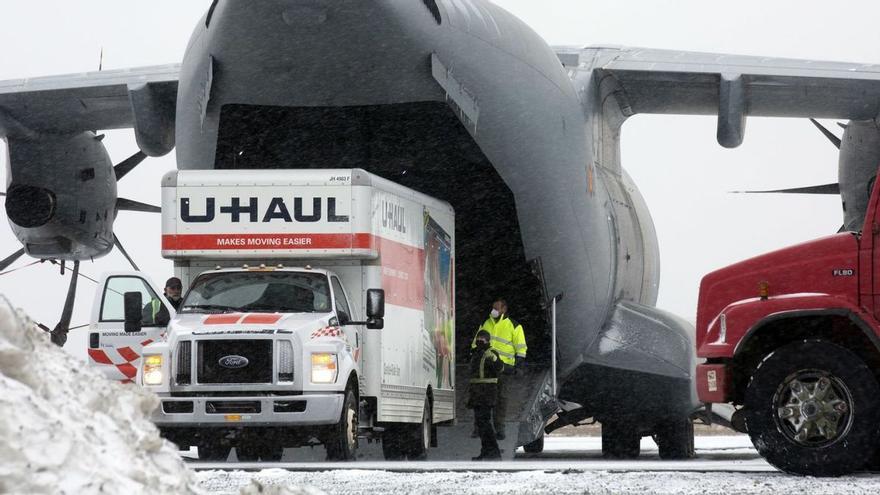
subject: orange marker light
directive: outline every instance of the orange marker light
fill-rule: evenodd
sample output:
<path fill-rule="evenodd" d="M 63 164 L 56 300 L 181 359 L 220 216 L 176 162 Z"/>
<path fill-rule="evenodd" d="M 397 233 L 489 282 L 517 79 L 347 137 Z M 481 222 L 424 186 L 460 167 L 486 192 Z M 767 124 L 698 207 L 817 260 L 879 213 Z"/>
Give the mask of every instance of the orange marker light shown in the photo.
<path fill-rule="evenodd" d="M 758 285 L 758 294 L 761 300 L 767 300 L 769 297 L 769 283 L 766 281 L 761 281 Z"/>

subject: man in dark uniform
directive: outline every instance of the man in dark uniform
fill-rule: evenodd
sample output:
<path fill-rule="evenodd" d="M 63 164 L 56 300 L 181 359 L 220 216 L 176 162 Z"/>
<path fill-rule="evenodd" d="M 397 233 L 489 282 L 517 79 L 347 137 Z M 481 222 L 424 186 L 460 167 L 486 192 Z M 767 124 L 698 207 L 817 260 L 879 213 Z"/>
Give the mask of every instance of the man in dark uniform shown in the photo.
<path fill-rule="evenodd" d="M 481 450 L 479 455 L 472 460 L 496 460 L 501 458 L 500 452 L 493 423 L 493 412 L 497 401 L 498 389 L 498 380 L 503 364 L 498 352 L 490 347 L 490 340 L 491 336 L 487 330 L 480 330 L 477 334 L 474 341 L 475 347 L 469 366 L 470 379 L 468 393 L 468 406 L 474 409 L 476 427 L 481 441 Z"/>
<path fill-rule="evenodd" d="M 182 283 L 180 279 L 176 277 L 171 277 L 166 282 L 164 290 L 164 294 L 174 309 L 179 311 L 182 300 L 181 296 L 182 294 Z"/>

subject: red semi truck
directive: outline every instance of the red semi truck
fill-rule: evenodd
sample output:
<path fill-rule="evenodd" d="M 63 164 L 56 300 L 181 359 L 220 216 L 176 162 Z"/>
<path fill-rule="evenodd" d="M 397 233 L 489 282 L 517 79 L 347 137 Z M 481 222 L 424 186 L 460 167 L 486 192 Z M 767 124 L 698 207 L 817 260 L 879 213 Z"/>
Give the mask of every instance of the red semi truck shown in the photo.
<path fill-rule="evenodd" d="M 698 396 L 708 406 L 723 403 L 738 406 L 731 421 L 735 429 L 749 434 L 758 452 L 776 467 L 791 473 L 819 476 L 839 476 L 876 463 L 880 432 L 880 231 L 878 188 L 873 188 L 862 232 L 843 232 L 748 259 L 706 275 L 701 282 L 697 315 L 697 355 L 706 361 L 697 368 Z"/>

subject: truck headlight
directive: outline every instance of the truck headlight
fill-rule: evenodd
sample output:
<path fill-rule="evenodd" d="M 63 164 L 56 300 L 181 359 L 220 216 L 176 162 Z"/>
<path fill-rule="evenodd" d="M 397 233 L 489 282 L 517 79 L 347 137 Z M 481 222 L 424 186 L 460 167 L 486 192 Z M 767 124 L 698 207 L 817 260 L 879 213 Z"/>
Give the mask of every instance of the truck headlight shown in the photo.
<path fill-rule="evenodd" d="M 163 380 L 162 367 L 163 357 L 160 355 L 144 355 L 143 381 L 145 385 L 161 385 Z"/>
<path fill-rule="evenodd" d="M 334 383 L 337 378 L 337 357 L 335 353 L 311 353 L 311 382 L 325 384 Z"/>

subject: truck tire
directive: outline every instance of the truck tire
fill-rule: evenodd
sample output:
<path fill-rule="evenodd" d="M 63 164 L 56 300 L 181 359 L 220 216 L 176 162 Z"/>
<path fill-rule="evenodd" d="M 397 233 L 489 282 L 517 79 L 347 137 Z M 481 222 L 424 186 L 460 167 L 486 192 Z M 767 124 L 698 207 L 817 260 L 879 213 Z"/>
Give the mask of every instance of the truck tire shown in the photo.
<path fill-rule="evenodd" d="M 385 429 L 382 435 L 382 446 L 383 456 L 385 460 L 393 461 L 404 460 L 406 456 L 405 449 L 405 432 L 401 425 L 388 425 Z"/>
<path fill-rule="evenodd" d="M 205 461 L 224 462 L 226 461 L 232 448 L 220 440 L 201 440 L 197 446 L 199 460 Z"/>
<path fill-rule="evenodd" d="M 272 445 L 266 446 L 261 450 L 260 455 L 261 460 L 265 462 L 280 462 L 283 456 L 284 447 L 280 445 Z"/>
<path fill-rule="evenodd" d="M 602 439 L 602 452 L 604 457 L 612 459 L 629 459 L 638 458 L 640 451 L 640 437 L 634 425 L 622 422 L 603 422 L 601 427 Z"/>
<path fill-rule="evenodd" d="M 752 441 L 758 451 L 769 463 L 786 472 L 802 475 L 821 476 L 838 476 L 853 472 L 863 467 L 876 447 L 878 438 L 876 419 L 880 414 L 880 387 L 870 369 L 857 355 L 843 347 L 825 341 L 803 341 L 784 346 L 765 357 L 755 371 L 745 393 L 744 404 L 746 426 Z"/>
<path fill-rule="evenodd" d="M 273 443 L 267 443 L 247 442 L 236 446 L 236 456 L 240 462 L 279 462 L 283 455 L 283 446 Z"/>
<path fill-rule="evenodd" d="M 328 460 L 333 461 L 349 461 L 355 459 L 358 442 L 358 411 L 359 407 L 357 399 L 354 392 L 349 387 L 346 391 L 340 419 L 338 423 L 332 427 L 330 433 L 324 442 Z"/>
<path fill-rule="evenodd" d="M 656 435 L 656 441 L 658 445 L 660 458 L 666 460 L 673 460 L 690 459 L 695 456 L 694 439 L 694 427 L 693 423 L 689 418 L 678 420 L 674 420 L 664 424 L 659 427 Z"/>
<path fill-rule="evenodd" d="M 257 446 L 253 444 L 243 443 L 245 444 L 240 444 L 235 447 L 236 452 L 236 456 L 239 462 L 259 462 L 259 450 Z"/>
<path fill-rule="evenodd" d="M 431 435 L 433 422 L 432 415 L 432 409 L 430 400 L 426 396 L 423 410 L 422 421 L 418 424 L 409 427 L 409 441 L 404 445 L 409 460 L 426 460 L 431 443 Z"/>
<path fill-rule="evenodd" d="M 523 450 L 527 453 L 532 454 L 539 454 L 543 452 L 544 448 L 544 436 L 542 435 L 541 437 L 523 446 Z"/>

